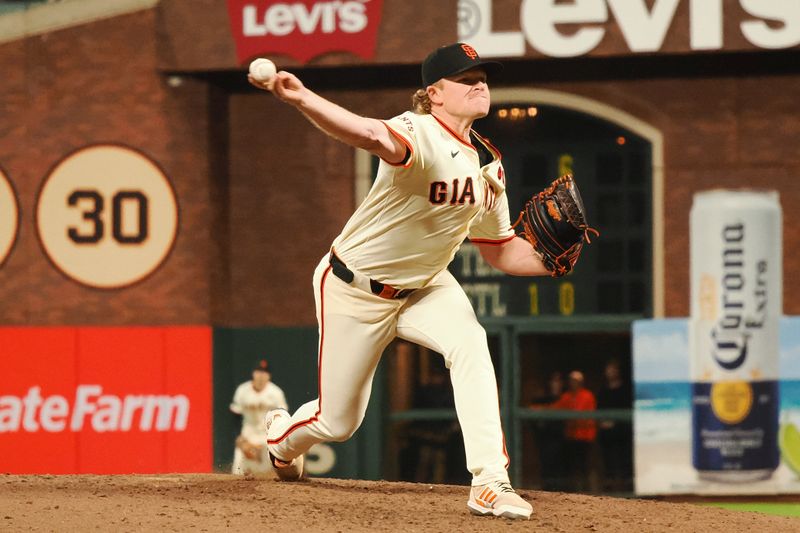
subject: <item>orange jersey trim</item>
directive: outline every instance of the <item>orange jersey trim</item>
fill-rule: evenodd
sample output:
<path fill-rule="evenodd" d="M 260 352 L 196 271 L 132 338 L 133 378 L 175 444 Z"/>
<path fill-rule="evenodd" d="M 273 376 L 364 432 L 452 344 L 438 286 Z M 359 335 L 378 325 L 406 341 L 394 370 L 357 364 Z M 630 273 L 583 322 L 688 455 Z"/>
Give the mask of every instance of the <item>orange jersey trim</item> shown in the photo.
<path fill-rule="evenodd" d="M 470 239 L 470 242 L 478 244 L 499 245 L 503 244 L 515 238 L 516 234 L 507 237 L 502 239 L 497 240 L 489 239 Z"/>
<path fill-rule="evenodd" d="M 447 132 L 459 142 L 475 151 L 477 154 L 477 149 L 469 142 L 468 142 L 463 139 L 455 132 L 435 115 L 431 114 L 431 115 Z"/>
<path fill-rule="evenodd" d="M 502 155 L 499 149 L 496 147 L 489 141 L 484 137 L 478 133 L 474 130 L 470 130 L 479 140 L 481 142 L 492 152 L 493 152 L 496 157 L 498 161 L 502 159 Z"/>
<path fill-rule="evenodd" d="M 402 143 L 406 146 L 407 152 L 406 157 L 402 161 L 395 163 L 382 158 L 381 159 L 391 166 L 397 167 L 408 168 L 411 164 L 413 160 L 414 152 L 412 147 L 406 139 L 385 122 L 381 121 L 390 133 Z"/>

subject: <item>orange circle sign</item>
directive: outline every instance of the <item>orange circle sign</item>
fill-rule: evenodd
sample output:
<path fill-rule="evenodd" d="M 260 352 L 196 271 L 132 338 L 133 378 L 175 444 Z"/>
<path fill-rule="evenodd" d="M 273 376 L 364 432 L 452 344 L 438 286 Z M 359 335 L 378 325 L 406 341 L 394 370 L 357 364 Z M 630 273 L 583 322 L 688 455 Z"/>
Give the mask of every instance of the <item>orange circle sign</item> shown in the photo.
<path fill-rule="evenodd" d="M 36 214 L 37 231 L 44 250 L 54 265 L 67 276 L 87 286 L 105 289 L 119 288 L 138 282 L 152 273 L 163 263 L 175 242 L 178 226 L 178 206 L 171 184 L 158 165 L 138 151 L 119 145 L 94 145 L 76 151 L 57 164 L 46 179 L 39 195 Z"/>

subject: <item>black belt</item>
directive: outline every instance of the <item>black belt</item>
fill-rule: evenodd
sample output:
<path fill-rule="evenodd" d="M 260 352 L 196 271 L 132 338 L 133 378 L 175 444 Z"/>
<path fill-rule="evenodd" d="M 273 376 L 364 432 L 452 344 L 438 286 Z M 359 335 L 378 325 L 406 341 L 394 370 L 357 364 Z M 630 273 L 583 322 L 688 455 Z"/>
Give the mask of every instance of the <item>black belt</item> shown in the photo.
<path fill-rule="evenodd" d="M 389 285 L 370 279 L 369 280 L 370 288 L 372 293 L 386 299 L 397 299 L 409 296 L 416 289 L 398 289 Z M 346 283 L 351 285 L 356 275 L 332 252 L 330 254 L 330 262 L 334 275 Z"/>

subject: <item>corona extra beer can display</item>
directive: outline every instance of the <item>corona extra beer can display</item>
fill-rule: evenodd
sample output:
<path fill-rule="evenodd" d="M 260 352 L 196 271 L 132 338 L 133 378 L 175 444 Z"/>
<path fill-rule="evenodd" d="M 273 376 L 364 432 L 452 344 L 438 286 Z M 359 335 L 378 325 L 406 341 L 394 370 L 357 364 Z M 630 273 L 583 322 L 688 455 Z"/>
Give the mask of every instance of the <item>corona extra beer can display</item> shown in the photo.
<path fill-rule="evenodd" d="M 726 482 L 744 482 L 770 478 L 779 463 L 778 436 L 779 397 L 778 392 L 779 352 L 779 322 L 782 311 L 782 222 L 778 193 L 774 191 L 734 190 L 712 190 L 695 194 L 690 216 L 691 314 L 689 324 L 690 367 L 692 392 L 693 464 L 702 480 Z"/>

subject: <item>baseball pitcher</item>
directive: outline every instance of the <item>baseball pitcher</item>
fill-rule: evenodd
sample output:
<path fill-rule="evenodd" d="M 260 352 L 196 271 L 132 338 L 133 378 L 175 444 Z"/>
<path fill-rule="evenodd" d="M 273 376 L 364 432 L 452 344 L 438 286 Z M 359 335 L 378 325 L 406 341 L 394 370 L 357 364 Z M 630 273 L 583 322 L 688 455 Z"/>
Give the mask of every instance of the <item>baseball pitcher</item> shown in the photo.
<path fill-rule="evenodd" d="M 473 478 L 467 506 L 474 514 L 529 519 L 533 507 L 512 489 L 507 472 L 508 461 L 500 419 L 496 380 L 485 334 L 466 295 L 447 267 L 464 239 L 470 238 L 490 265 L 512 275 L 563 275 L 573 267 L 586 230 L 572 228 L 572 219 L 583 225 L 581 209 L 563 212 L 560 203 L 579 200 L 573 180 L 565 178 L 535 200 L 546 207 L 526 209 L 521 216 L 527 239 L 517 238 L 510 221 L 505 178 L 499 150 L 472 129 L 473 121 L 489 114 L 490 94 L 487 78 L 502 68 L 498 63 L 482 60 L 470 45 L 457 43 L 434 50 L 422 64 L 422 87 L 413 97 L 414 109 L 386 121 L 359 116 L 315 94 L 290 72 L 280 71 L 267 80 L 249 77 L 250 82 L 295 108 L 327 135 L 381 158 L 374 186 L 320 261 L 313 278 L 320 338 L 318 360 L 318 398 L 300 407 L 293 415 L 279 409 L 268 414 L 268 448 L 280 479 L 297 479 L 302 475 L 303 455 L 316 442 L 347 440 L 361 424 L 367 406 L 374 372 L 384 348 L 397 336 L 443 354 L 453 387 L 456 409 L 465 444 L 467 467 Z M 539 216 L 568 226 L 574 243 L 558 242 L 558 226 L 542 226 Z M 547 248 L 541 247 L 541 228 L 555 232 Z M 556 256 L 544 258 L 553 249 Z"/>

